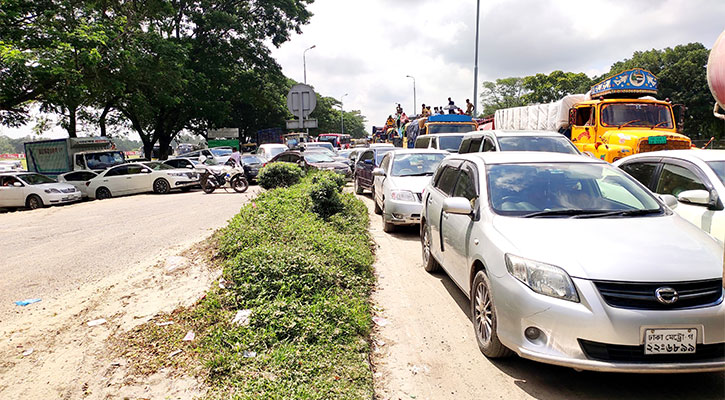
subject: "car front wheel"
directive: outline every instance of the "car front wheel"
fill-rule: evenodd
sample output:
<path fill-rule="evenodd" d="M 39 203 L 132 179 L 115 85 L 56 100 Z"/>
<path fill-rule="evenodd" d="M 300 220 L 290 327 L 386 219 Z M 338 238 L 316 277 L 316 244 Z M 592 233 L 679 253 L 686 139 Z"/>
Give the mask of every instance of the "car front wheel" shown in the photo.
<path fill-rule="evenodd" d="M 42 208 L 44 205 L 42 200 L 38 195 L 32 194 L 34 195 L 31 195 L 27 198 L 26 203 L 27 208 L 32 210 L 35 209 Z"/>
<path fill-rule="evenodd" d="M 153 189 L 154 193 L 159 194 L 166 194 L 170 192 L 170 186 L 169 182 L 164 179 L 157 179 L 153 184 Z"/>
<path fill-rule="evenodd" d="M 425 270 L 430 273 L 436 272 L 440 269 L 440 265 L 436 261 L 431 252 L 431 246 L 430 229 L 426 222 L 422 227 L 421 236 L 422 252 L 422 256 Z"/>
<path fill-rule="evenodd" d="M 373 186 L 372 192 L 372 196 L 374 203 L 374 213 L 378 215 L 381 215 L 382 213 L 382 209 L 378 203 L 375 191 L 375 187 Z"/>
<path fill-rule="evenodd" d="M 495 306 L 490 288 L 490 282 L 484 271 L 478 271 L 474 277 L 470 299 L 471 303 L 471 312 L 477 343 L 481 352 L 487 357 L 492 358 L 500 358 L 509 356 L 513 353 L 501 343 L 497 335 L 497 316 Z"/>

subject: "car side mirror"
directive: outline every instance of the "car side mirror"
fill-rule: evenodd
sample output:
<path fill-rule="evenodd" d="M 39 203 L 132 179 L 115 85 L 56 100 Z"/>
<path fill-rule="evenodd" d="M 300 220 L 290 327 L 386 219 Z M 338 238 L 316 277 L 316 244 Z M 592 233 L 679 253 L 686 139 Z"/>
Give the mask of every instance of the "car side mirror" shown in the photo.
<path fill-rule="evenodd" d="M 473 211 L 470 201 L 468 199 L 461 197 L 451 197 L 444 200 L 442 211 L 452 214 L 465 215 L 472 215 Z"/>
<path fill-rule="evenodd" d="M 186 168 L 190 169 L 194 169 L 194 166 L 192 165 L 187 165 Z"/>
<path fill-rule="evenodd" d="M 383 177 L 386 175 L 385 171 L 381 168 L 376 168 L 374 169 L 373 169 L 372 173 L 374 176 L 378 176 Z"/>
<path fill-rule="evenodd" d="M 364 162 L 365 164 L 372 165 L 373 163 L 372 159 L 368 159 L 364 160 Z"/>
<path fill-rule="evenodd" d="M 141 172 L 145 174 L 151 173 L 152 171 L 148 169 L 142 169 Z"/>
<path fill-rule="evenodd" d="M 680 193 L 677 197 L 680 202 L 706 206 L 711 205 L 711 197 L 710 193 L 706 190 L 688 190 Z"/>
<path fill-rule="evenodd" d="M 679 204 L 678 200 L 675 196 L 667 194 L 664 194 L 659 196 L 662 201 L 671 209 L 675 209 L 678 205 Z"/>
<path fill-rule="evenodd" d="M 14 182 L 13 185 L 15 187 L 21 187 L 23 186 L 22 183 L 18 182 Z"/>

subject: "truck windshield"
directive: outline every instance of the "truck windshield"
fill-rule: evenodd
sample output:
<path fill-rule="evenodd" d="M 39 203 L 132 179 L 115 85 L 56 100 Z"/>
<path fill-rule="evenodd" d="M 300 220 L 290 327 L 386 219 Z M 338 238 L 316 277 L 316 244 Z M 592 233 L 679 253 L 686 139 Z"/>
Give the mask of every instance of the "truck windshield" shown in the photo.
<path fill-rule="evenodd" d="M 475 125 L 471 124 L 429 124 L 428 127 L 428 134 L 447 133 L 466 133 L 471 132 L 476 130 Z"/>
<path fill-rule="evenodd" d="M 644 103 L 615 103 L 604 105 L 602 109 L 601 118 L 603 126 L 625 126 L 650 127 L 673 128 L 672 114 L 669 106 L 660 104 Z"/>
<path fill-rule="evenodd" d="M 98 152 L 85 155 L 86 159 L 86 164 L 89 169 L 105 169 L 117 165 L 121 164 L 125 162 L 124 158 L 121 152 L 117 151 L 110 151 L 108 152 Z"/>

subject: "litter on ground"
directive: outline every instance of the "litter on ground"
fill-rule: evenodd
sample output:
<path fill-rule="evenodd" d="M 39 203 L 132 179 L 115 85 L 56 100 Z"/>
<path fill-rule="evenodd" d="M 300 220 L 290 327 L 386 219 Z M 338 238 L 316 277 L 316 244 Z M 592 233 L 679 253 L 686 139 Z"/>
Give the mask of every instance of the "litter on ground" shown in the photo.
<path fill-rule="evenodd" d="M 88 327 L 92 327 L 104 324 L 107 322 L 105 319 L 101 318 L 99 319 L 98 319 L 87 322 Z"/>
<path fill-rule="evenodd" d="M 32 299 L 28 299 L 19 301 L 15 301 L 15 304 L 19 306 L 26 306 L 35 303 L 39 302 L 42 300 L 39 298 L 34 298 Z"/>

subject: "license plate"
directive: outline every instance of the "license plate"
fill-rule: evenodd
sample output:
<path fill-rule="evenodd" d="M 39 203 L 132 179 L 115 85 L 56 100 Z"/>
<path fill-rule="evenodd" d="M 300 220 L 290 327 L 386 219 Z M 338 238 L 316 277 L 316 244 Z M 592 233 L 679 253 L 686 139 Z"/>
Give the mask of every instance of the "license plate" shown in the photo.
<path fill-rule="evenodd" d="M 648 138 L 648 143 L 653 145 L 666 144 L 667 142 L 667 137 L 665 136 L 653 136 Z"/>
<path fill-rule="evenodd" d="M 696 347 L 697 331 L 694 327 L 689 329 L 646 329 L 645 334 L 644 348 L 646 355 L 653 354 L 676 354 L 695 353 Z"/>

